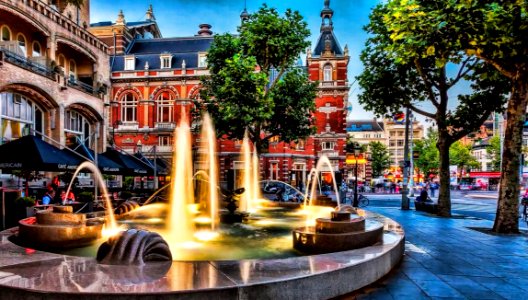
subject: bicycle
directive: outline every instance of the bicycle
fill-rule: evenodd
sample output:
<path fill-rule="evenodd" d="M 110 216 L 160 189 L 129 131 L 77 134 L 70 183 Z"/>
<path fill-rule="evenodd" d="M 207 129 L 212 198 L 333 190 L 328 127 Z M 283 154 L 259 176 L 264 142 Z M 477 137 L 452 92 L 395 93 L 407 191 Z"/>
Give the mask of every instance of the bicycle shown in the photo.
<path fill-rule="evenodd" d="M 364 207 L 368 206 L 370 201 L 369 200 L 367 197 L 361 194 L 359 194 L 358 197 L 358 207 Z"/>
<path fill-rule="evenodd" d="M 368 206 L 370 201 L 369 200 L 367 197 L 361 194 L 358 194 L 358 207 L 364 207 Z M 347 193 L 345 199 L 345 203 L 351 202 L 349 203 L 352 204 L 353 204 L 353 194 L 351 193 Z"/>

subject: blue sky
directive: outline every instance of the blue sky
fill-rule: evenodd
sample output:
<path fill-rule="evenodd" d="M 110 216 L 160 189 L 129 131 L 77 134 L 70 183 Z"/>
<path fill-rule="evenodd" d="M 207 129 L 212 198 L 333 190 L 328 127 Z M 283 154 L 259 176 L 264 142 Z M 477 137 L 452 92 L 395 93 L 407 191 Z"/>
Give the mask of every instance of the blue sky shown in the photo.
<path fill-rule="evenodd" d="M 115 21 L 119 10 L 123 10 L 126 21 L 131 22 L 144 20 L 149 4 L 153 5 L 154 13 L 163 37 L 174 37 L 191 36 L 197 33 L 199 24 L 206 23 L 211 24 L 213 33 L 236 33 L 236 29 L 240 22 L 239 16 L 244 7 L 245 0 L 111 0 L 91 0 L 91 22 L 108 21 Z M 364 46 L 367 35 L 361 28 L 368 23 L 370 10 L 382 0 L 330 0 L 330 6 L 334 11 L 333 21 L 335 34 L 342 47 L 348 45 L 350 54 L 349 71 L 349 80 L 352 85 L 349 96 L 353 107 L 350 119 L 366 119 L 374 117 L 372 113 L 365 111 L 357 102 L 358 86 L 354 78 L 361 73 L 363 66 L 359 59 L 360 53 Z M 320 13 L 324 5 L 324 0 L 247 0 L 247 9 L 249 13 L 256 11 L 264 3 L 277 9 L 281 14 L 288 8 L 299 11 L 306 21 L 311 32 L 312 49 L 319 35 L 321 20 Z M 425 120 L 420 116 L 418 120 Z"/>

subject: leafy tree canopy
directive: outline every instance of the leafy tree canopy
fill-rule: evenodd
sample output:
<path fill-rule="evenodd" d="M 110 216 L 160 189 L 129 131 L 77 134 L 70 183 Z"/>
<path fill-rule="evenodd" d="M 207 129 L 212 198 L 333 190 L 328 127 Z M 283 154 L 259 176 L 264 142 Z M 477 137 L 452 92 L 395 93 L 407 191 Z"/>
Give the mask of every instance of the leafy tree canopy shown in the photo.
<path fill-rule="evenodd" d="M 415 151 L 418 153 L 418 157 L 414 161 L 414 166 L 419 169 L 421 173 L 425 174 L 427 176 L 430 174 L 437 174 L 439 166 L 439 153 L 438 149 L 436 145 L 438 141 L 438 131 L 432 128 L 430 128 L 427 133 L 426 137 L 423 139 L 414 141 L 413 151 Z"/>
<path fill-rule="evenodd" d="M 206 110 L 210 113 L 219 135 L 226 135 L 230 138 L 242 138 L 247 128 L 250 138 L 260 151 L 265 149 L 268 139 L 275 137 L 287 142 L 308 137 L 315 132 L 313 116 L 315 109 L 315 96 L 316 84 L 309 81 L 306 73 L 294 65 L 302 51 L 310 45 L 307 39 L 310 33 L 301 15 L 288 9 L 282 18 L 275 9 L 264 5 L 238 28 L 239 36 L 227 34 L 217 35 L 209 51 L 207 60 L 211 76 L 202 78 L 201 100 L 197 101 L 198 111 Z"/>
<path fill-rule="evenodd" d="M 376 177 L 383 175 L 383 171 L 389 168 L 391 163 L 390 155 L 388 150 L 386 146 L 380 142 L 370 142 L 369 145 L 371 156 L 371 160 L 372 166 L 373 176 Z"/>
<path fill-rule="evenodd" d="M 451 145 L 449 151 L 450 159 L 452 165 L 457 165 L 459 169 L 465 169 L 469 171 L 470 169 L 479 167 L 479 163 L 471 154 L 471 144 L 466 145 L 461 142 L 462 141 L 458 141 Z"/>

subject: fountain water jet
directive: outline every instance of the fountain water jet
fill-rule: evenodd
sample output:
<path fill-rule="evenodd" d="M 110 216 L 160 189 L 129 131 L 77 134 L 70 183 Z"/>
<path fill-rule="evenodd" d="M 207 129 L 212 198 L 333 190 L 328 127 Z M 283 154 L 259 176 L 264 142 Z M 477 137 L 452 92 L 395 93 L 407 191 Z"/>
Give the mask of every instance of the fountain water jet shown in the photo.
<path fill-rule="evenodd" d="M 102 175 L 97 166 L 93 163 L 89 161 L 85 161 L 78 166 L 72 177 L 72 179 L 67 188 L 66 195 L 69 195 L 71 188 L 78 173 L 85 169 L 92 171 L 94 178 L 98 183 L 103 192 L 102 197 L 106 204 L 106 225 L 103 231 L 103 236 L 111 236 L 115 234 L 121 230 L 117 224 L 112 205 L 109 195 L 108 191 L 104 182 Z"/>

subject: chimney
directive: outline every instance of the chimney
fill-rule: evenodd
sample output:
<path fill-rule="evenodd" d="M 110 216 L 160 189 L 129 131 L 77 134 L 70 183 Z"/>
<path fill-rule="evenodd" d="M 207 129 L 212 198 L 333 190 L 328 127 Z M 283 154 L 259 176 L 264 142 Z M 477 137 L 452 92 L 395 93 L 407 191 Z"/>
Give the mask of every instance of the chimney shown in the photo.
<path fill-rule="evenodd" d="M 199 26 L 200 30 L 198 32 L 198 36 L 210 36 L 214 33 L 210 30 L 212 26 L 208 24 L 200 24 Z"/>

